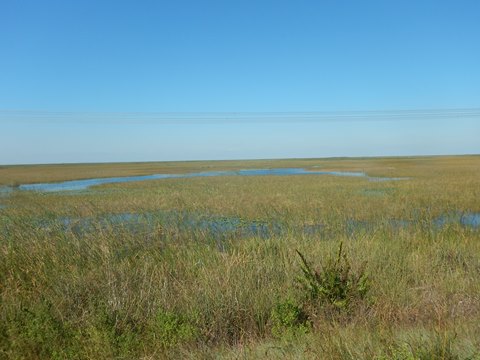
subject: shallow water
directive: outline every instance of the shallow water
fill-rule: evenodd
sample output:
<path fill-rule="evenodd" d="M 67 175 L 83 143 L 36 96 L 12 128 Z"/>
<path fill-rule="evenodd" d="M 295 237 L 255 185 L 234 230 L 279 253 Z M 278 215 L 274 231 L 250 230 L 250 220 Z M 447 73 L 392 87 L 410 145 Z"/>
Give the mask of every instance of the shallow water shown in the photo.
<path fill-rule="evenodd" d="M 8 197 L 11 193 L 13 191 L 11 187 L 5 186 L 0 186 L 0 198 L 3 197 Z"/>
<path fill-rule="evenodd" d="M 11 194 L 12 190 L 10 187 L 2 186 L 0 186 L 0 199 L 2 198 L 6 198 Z M 4 209 L 7 207 L 4 203 L 3 205 L 0 201 L 0 210 Z"/>
<path fill-rule="evenodd" d="M 475 227 L 480 227 L 480 213 L 470 213 L 468 214 L 464 214 L 461 218 L 461 222 L 463 225 L 467 225 Z"/>
<path fill-rule="evenodd" d="M 435 220 L 435 225 L 440 226 L 445 226 L 451 224 L 460 224 L 464 226 L 467 226 L 476 228 L 480 227 L 480 213 L 469 212 L 465 213 L 455 212 L 457 213 L 452 213 L 444 215 L 436 219 Z"/>
<path fill-rule="evenodd" d="M 110 214 L 98 217 L 82 218 L 61 217 L 54 219 L 39 221 L 39 226 L 43 228 L 56 228 L 60 227 L 63 231 L 71 231 L 78 235 L 97 230 L 100 228 L 117 228 L 124 229 L 135 232 L 151 231 L 158 227 L 167 230 L 172 230 L 186 232 L 197 232 L 205 234 L 214 239 L 219 239 L 231 237 L 239 238 L 253 236 L 259 237 L 264 239 L 269 238 L 275 235 L 280 235 L 286 231 L 286 227 L 275 221 L 249 221 L 236 217 L 226 217 L 174 211 L 157 211 L 139 214 L 133 213 Z M 312 229 L 308 229 L 304 233 L 313 234 Z"/>
<path fill-rule="evenodd" d="M 136 233 L 153 233 L 155 229 L 161 229 L 168 232 L 190 232 L 193 238 L 199 235 L 216 240 L 253 237 L 265 239 L 292 233 L 302 236 L 328 235 L 328 228 L 322 222 L 306 224 L 291 225 L 275 220 L 264 221 L 260 220 L 247 220 L 237 217 L 226 217 L 177 211 L 160 210 L 141 214 L 133 213 L 107 214 L 102 216 L 82 218 L 60 217 L 49 219 L 38 219 L 36 226 L 45 229 L 59 229 L 63 231 L 70 231 L 79 236 L 97 231 L 101 229 L 116 229 L 125 230 Z M 421 222 L 415 220 L 393 219 L 377 222 L 356 220 L 352 219 L 345 222 L 345 232 L 352 236 L 361 231 L 373 231 L 384 226 L 390 227 L 395 230 L 399 230 L 414 226 L 422 226 Z M 480 228 L 480 213 L 453 213 L 438 217 L 432 221 L 433 229 L 439 230 L 449 225 L 458 225 L 475 229 Z"/>
<path fill-rule="evenodd" d="M 305 175 L 327 175 L 353 177 L 365 177 L 372 181 L 404 180 L 408 178 L 383 178 L 369 177 L 363 172 L 318 171 L 312 171 L 301 168 L 281 168 L 279 169 L 246 169 L 235 171 L 210 171 L 180 174 L 158 174 L 138 176 L 122 177 L 98 178 L 80 180 L 76 180 L 54 183 L 24 184 L 19 187 L 20 190 L 30 190 L 43 192 L 72 191 L 85 190 L 92 186 L 105 184 L 152 180 L 179 178 L 207 177 L 228 176 L 263 176 L 267 175 L 274 176 Z"/>

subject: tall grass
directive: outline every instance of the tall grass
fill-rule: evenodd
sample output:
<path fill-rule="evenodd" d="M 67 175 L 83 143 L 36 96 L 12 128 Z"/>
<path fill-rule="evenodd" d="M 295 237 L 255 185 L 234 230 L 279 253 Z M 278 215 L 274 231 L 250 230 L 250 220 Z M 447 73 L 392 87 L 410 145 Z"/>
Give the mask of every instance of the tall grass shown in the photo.
<path fill-rule="evenodd" d="M 80 194 L 43 194 L 15 192 L 1 201 L 8 206 L 0 211 L 0 358 L 48 359 L 123 358 L 243 358 L 410 359 L 469 359 L 480 355 L 480 230 L 458 224 L 436 225 L 435 219 L 442 214 L 460 211 L 479 211 L 479 158 L 424 159 L 419 167 L 400 166 L 402 159 L 375 161 L 371 166 L 397 167 L 395 174 L 413 176 L 409 181 L 373 183 L 363 179 L 323 177 L 281 177 L 184 179 L 103 186 Z M 330 259 L 336 260 L 341 242 L 352 274 L 368 274 L 368 295 L 349 310 L 333 316 L 319 300 L 315 312 L 306 301 L 307 293 L 298 280 L 305 265 L 295 251 L 300 251 L 312 269 L 327 269 Z M 157 221 L 145 228 L 102 222 L 102 215 L 113 213 L 155 212 L 159 210 L 174 210 L 180 213 L 239 217 L 248 221 L 280 222 L 285 230 L 266 239 L 253 236 L 215 238 L 210 232 Z M 93 225 L 78 233 L 57 220 L 66 216 L 76 219 L 90 218 Z M 320 224 L 322 231 L 307 235 L 298 229 L 310 224 Z M 300 323 L 306 324 L 302 331 L 288 331 Z M 400 226 L 392 220 L 411 220 Z M 291 316 L 297 316 L 300 322 L 290 321 Z M 365 189 L 378 191 L 374 197 Z M 330 166 L 347 166 L 340 161 Z"/>

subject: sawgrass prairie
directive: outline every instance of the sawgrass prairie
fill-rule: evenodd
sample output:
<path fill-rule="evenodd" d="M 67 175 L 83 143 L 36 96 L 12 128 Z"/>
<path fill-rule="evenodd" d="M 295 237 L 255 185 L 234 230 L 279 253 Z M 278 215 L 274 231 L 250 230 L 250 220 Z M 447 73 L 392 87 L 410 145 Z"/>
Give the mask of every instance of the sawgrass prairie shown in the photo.
<path fill-rule="evenodd" d="M 453 156 L 449 157 L 414 157 L 321 159 L 15 166 L 0 166 L 0 358 L 48 359 L 155 358 L 341 359 L 480 359 L 480 156 Z M 362 172 L 370 177 L 320 175 L 278 176 L 227 176 L 153 180 L 93 186 L 83 191 L 45 192 L 23 191 L 19 185 L 80 179 L 157 174 L 265 168 L 304 168 L 308 170 Z"/>

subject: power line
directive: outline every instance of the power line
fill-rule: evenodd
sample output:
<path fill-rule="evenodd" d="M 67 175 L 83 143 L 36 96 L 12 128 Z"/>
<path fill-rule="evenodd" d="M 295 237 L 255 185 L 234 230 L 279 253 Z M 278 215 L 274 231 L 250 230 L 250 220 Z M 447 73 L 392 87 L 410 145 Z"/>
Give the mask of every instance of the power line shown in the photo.
<path fill-rule="evenodd" d="M 454 120 L 464 118 L 480 119 L 480 108 L 459 108 L 455 109 L 432 109 L 398 110 L 358 111 L 270 112 L 72 112 L 29 110 L 0 110 L 0 122 L 16 122 L 35 123 L 39 122 L 58 123 L 66 122 L 71 123 L 155 123 L 163 124 L 228 123 L 254 123 L 311 122 L 371 121 L 419 121 L 447 119 Z"/>

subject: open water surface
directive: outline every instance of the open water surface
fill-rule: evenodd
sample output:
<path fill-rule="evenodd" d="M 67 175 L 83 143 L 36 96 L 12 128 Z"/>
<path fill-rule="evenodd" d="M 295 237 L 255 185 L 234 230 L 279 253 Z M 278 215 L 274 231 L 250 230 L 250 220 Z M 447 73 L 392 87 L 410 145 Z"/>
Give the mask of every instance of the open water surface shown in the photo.
<path fill-rule="evenodd" d="M 355 177 L 363 177 L 367 178 L 371 181 L 381 181 L 404 180 L 409 178 L 389 178 L 369 177 L 363 172 L 318 171 L 308 170 L 301 168 L 280 168 L 276 169 L 246 169 L 234 171 L 210 171 L 179 174 L 158 174 L 138 176 L 99 178 L 66 181 L 62 182 L 50 183 L 24 184 L 19 186 L 19 190 L 30 190 L 44 192 L 69 191 L 85 190 L 92 186 L 106 184 L 165 179 L 180 178 L 206 177 L 229 176 L 267 176 L 312 175 L 325 175 Z"/>

